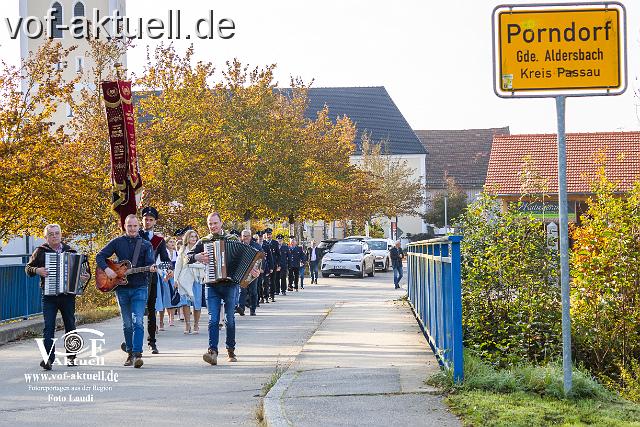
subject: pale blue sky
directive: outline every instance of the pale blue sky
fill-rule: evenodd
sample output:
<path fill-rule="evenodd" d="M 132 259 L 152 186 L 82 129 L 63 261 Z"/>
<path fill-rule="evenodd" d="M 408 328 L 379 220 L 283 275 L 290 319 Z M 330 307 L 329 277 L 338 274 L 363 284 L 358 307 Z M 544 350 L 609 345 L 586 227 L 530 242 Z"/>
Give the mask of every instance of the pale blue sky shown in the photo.
<path fill-rule="evenodd" d="M 459 129 L 510 126 L 512 133 L 556 132 L 555 103 L 553 99 L 532 99 L 504 100 L 494 95 L 492 82 L 491 12 L 500 2 L 482 0 L 456 0 L 439 2 L 411 0 L 402 1 L 325 0 L 321 2 L 287 1 L 210 1 L 128 0 L 127 16 L 166 19 L 167 9 L 181 8 L 183 32 L 189 29 L 197 18 L 208 16 L 209 9 L 213 9 L 215 18 L 232 18 L 237 26 L 236 36 L 229 40 L 183 40 L 174 43 L 181 50 L 194 41 L 197 58 L 212 61 L 220 69 L 224 62 L 234 57 L 252 65 L 278 64 L 276 77 L 280 84 L 286 86 L 291 75 L 302 77 L 306 82 L 315 79 L 314 86 L 385 86 L 413 129 Z M 567 99 L 567 132 L 640 130 L 636 107 L 640 102 L 632 93 L 640 88 L 637 80 L 640 69 L 640 1 L 621 0 L 627 11 L 629 88 L 623 96 L 577 98 Z M 19 58 L 19 40 L 9 40 L 4 17 L 18 17 L 18 0 L 4 0 L 0 37 L 3 58 L 12 62 Z M 136 41 L 136 46 L 128 55 L 129 70 L 140 72 L 145 59 L 146 45 L 154 45 L 157 41 L 146 39 Z M 512 0 L 511 4 L 528 2 Z"/>

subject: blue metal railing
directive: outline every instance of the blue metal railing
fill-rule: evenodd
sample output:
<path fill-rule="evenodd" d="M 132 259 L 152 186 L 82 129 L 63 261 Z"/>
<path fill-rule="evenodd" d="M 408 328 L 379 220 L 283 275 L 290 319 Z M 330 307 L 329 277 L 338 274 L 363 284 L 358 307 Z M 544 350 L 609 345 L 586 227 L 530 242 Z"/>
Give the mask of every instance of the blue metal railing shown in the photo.
<path fill-rule="evenodd" d="M 0 265 L 0 322 L 21 318 L 25 318 L 29 316 L 42 313 L 42 307 L 41 294 L 38 276 L 32 278 L 27 276 L 24 269 L 28 255 L 3 255 L 2 258 L 23 258 L 23 264 Z"/>
<path fill-rule="evenodd" d="M 460 245 L 463 236 L 449 236 L 440 238 L 411 243 L 407 247 L 408 263 L 408 296 L 418 319 L 425 331 L 431 347 L 441 363 L 448 368 L 453 368 L 454 381 L 462 381 L 463 377 L 462 307 L 461 300 Z"/>

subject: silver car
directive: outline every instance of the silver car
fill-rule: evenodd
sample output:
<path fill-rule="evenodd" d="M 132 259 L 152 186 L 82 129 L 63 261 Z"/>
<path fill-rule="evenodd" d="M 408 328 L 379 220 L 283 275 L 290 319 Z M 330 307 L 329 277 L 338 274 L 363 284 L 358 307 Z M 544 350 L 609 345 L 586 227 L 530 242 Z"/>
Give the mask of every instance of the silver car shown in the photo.
<path fill-rule="evenodd" d="M 375 267 L 385 272 L 391 267 L 390 250 L 393 246 L 392 240 L 381 238 L 374 238 L 366 241 L 375 260 Z"/>
<path fill-rule="evenodd" d="M 321 273 L 323 277 L 329 277 L 330 273 L 336 276 L 345 275 L 355 275 L 356 277 L 363 278 L 365 273 L 370 277 L 375 276 L 375 269 L 374 258 L 366 242 L 343 240 L 334 244 L 330 251 L 322 257 L 321 268 Z"/>

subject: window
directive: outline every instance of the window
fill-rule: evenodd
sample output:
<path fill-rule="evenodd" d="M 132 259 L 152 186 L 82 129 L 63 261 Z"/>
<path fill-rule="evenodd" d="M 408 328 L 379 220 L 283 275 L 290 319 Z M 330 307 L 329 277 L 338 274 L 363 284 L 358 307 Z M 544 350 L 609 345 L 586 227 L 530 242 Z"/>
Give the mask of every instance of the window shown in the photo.
<path fill-rule="evenodd" d="M 75 67 L 75 71 L 78 73 L 82 73 L 84 70 L 84 57 L 79 56 L 77 57 L 76 58 Z"/>
<path fill-rule="evenodd" d="M 85 7 L 83 3 L 79 1 L 75 3 L 74 8 L 74 16 L 85 16 Z"/>
<path fill-rule="evenodd" d="M 84 2 L 78 1 L 74 4 L 73 11 L 73 18 L 70 23 L 73 31 L 73 37 L 77 39 L 79 38 L 83 38 L 84 33 L 83 28 L 81 24 L 85 18 L 85 7 Z"/>
<path fill-rule="evenodd" d="M 58 2 L 54 2 L 51 7 L 53 10 L 52 16 L 53 18 L 51 25 L 52 25 L 50 38 L 63 38 L 62 30 L 57 27 L 63 24 L 63 12 L 62 5 Z"/>

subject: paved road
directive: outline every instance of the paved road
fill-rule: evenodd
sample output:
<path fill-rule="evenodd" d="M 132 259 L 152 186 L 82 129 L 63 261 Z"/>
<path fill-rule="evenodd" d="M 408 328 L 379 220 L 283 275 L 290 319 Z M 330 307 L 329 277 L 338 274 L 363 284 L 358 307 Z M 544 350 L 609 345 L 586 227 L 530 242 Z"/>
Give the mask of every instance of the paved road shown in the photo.
<path fill-rule="evenodd" d="M 119 348 L 122 337 L 120 319 L 114 319 L 94 325 L 84 325 L 104 332 L 104 366 L 54 367 L 50 374 L 66 374 L 67 378 L 57 378 L 44 382 L 27 381 L 26 375 L 45 373 L 38 365 L 40 354 L 33 339 L 0 346 L 0 425 L 36 426 L 45 423 L 51 426 L 103 426 L 120 425 L 129 420 L 138 424 L 159 426 L 178 423 L 186 425 L 232 425 L 255 426 L 260 391 L 278 366 L 289 367 L 332 310 L 358 310 L 358 317 L 366 314 L 359 305 L 392 301 L 402 296 L 404 291 L 393 290 L 391 273 L 377 273 L 375 277 L 362 279 L 342 278 L 320 279 L 320 285 L 308 285 L 303 291 L 278 298 L 276 303 L 266 304 L 259 308 L 258 316 L 236 316 L 238 363 L 230 363 L 222 356 L 217 367 L 205 364 L 201 357 L 207 346 L 206 326 L 199 335 L 183 335 L 181 323 L 158 334 L 158 344 L 161 354 L 155 356 L 145 352 L 144 365 L 140 370 L 121 366 L 125 356 Z M 88 379 L 70 379 L 73 374 L 94 374 L 99 371 L 118 373 L 117 382 Z M 86 387 L 77 391 L 44 391 L 42 387 Z M 76 396 L 92 395 L 91 402 L 69 402 L 69 394 Z M 412 317 L 408 316 L 402 321 L 417 328 Z M 224 348 L 224 332 L 221 332 L 220 347 Z M 67 401 L 56 401 L 65 396 Z"/>

